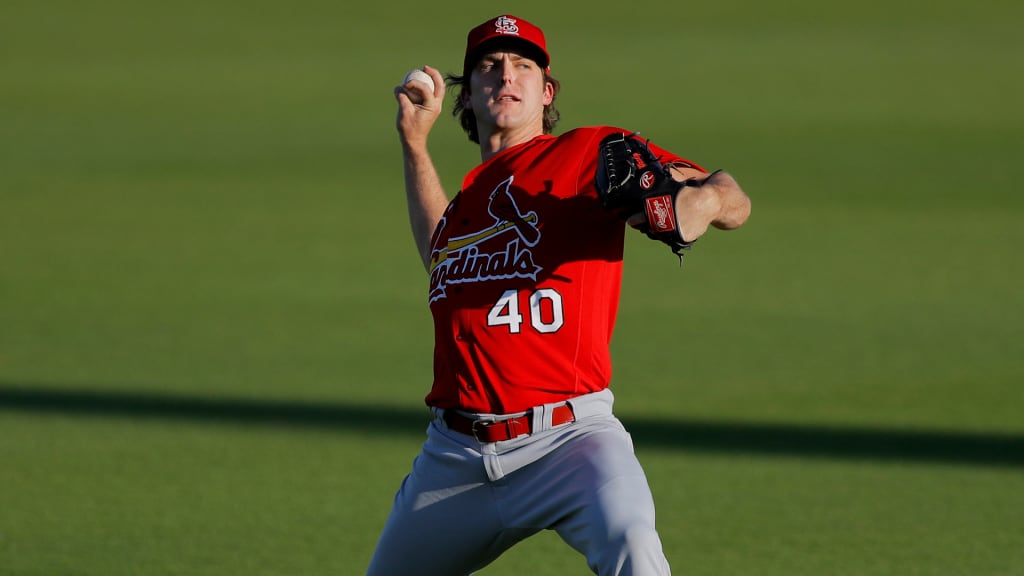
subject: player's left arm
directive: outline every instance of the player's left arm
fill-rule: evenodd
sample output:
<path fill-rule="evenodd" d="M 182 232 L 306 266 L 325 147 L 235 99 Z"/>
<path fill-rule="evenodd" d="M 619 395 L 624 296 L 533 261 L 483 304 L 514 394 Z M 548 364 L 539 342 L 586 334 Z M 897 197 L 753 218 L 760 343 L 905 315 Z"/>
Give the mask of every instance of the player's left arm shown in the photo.
<path fill-rule="evenodd" d="M 605 208 L 613 210 L 629 224 L 651 238 L 667 244 L 679 257 L 712 226 L 727 230 L 741 227 L 749 217 L 751 209 L 750 199 L 731 175 L 720 170 L 708 174 L 703 168 L 640 139 L 636 133 L 612 131 L 603 138 L 598 147 L 598 164 L 594 179 L 598 199 Z"/>
<path fill-rule="evenodd" d="M 672 178 L 678 181 L 695 180 L 701 185 L 683 187 L 676 199 L 675 204 L 679 230 L 685 241 L 692 241 L 701 237 L 707 230 L 709 226 L 724 230 L 736 229 L 746 222 L 751 212 L 751 200 L 733 177 L 725 171 L 718 171 L 708 174 L 693 168 L 668 165 Z"/>

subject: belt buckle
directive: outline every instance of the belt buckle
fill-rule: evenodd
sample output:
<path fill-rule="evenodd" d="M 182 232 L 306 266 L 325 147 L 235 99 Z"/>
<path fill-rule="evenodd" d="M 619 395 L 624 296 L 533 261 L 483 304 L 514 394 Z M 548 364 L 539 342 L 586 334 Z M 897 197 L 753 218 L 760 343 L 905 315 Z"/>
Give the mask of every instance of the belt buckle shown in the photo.
<path fill-rule="evenodd" d="M 473 421 L 471 425 L 471 431 L 474 437 L 479 441 L 487 443 L 496 441 L 489 438 L 480 438 L 480 429 L 487 429 L 493 426 L 503 426 L 507 437 L 502 440 L 510 440 L 531 434 L 528 426 L 524 428 L 520 423 L 518 418 L 514 417 L 495 421 L 481 419 Z"/>
<path fill-rule="evenodd" d="M 478 425 L 485 427 L 489 425 L 494 424 L 494 422 L 487 420 L 481 419 L 477 419 L 472 421 L 470 428 L 472 434 L 478 441 L 485 442 L 485 440 L 480 438 L 479 432 Z"/>

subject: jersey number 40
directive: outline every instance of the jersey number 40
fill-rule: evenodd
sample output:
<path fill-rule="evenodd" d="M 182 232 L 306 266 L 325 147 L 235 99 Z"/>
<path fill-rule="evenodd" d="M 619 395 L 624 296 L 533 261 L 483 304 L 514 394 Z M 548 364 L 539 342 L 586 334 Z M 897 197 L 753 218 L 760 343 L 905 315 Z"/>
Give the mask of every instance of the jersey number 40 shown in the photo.
<path fill-rule="evenodd" d="M 528 305 L 530 324 L 538 333 L 550 333 L 557 332 L 564 323 L 562 300 L 560 293 L 553 289 L 547 288 L 542 288 L 528 294 Z M 525 318 L 521 312 L 520 297 L 520 291 L 514 290 L 506 290 L 490 310 L 487 315 L 488 327 L 506 326 L 511 334 L 519 334 Z"/>

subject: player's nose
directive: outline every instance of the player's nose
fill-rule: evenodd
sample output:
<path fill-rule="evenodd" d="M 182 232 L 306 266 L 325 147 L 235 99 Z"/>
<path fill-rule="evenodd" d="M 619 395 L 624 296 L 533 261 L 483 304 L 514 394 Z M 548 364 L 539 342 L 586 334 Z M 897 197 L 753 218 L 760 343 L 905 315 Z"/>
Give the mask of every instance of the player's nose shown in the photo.
<path fill-rule="evenodd" d="M 510 58 L 507 54 L 503 57 L 502 68 L 502 82 L 509 85 L 514 79 L 515 75 L 515 67 L 512 63 Z"/>

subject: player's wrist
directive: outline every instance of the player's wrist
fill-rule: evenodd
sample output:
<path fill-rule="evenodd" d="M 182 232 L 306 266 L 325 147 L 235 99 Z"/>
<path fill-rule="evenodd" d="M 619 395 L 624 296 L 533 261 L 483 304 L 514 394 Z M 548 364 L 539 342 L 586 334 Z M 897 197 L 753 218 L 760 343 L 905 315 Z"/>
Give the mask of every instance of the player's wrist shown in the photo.
<path fill-rule="evenodd" d="M 400 133 L 400 140 L 402 147 L 404 156 L 408 159 L 415 160 L 429 160 L 429 156 L 428 139 L 426 134 L 422 135 L 409 135 Z"/>

